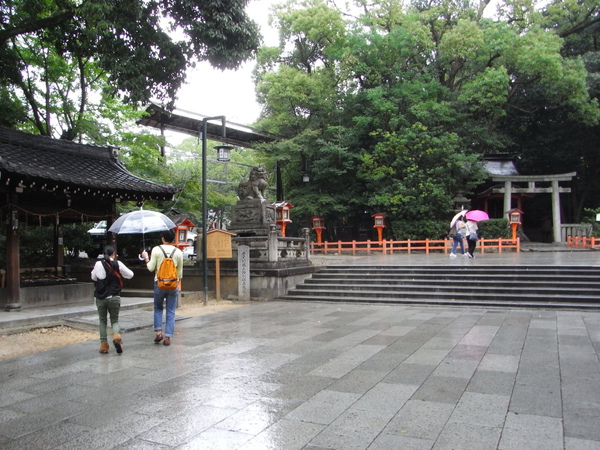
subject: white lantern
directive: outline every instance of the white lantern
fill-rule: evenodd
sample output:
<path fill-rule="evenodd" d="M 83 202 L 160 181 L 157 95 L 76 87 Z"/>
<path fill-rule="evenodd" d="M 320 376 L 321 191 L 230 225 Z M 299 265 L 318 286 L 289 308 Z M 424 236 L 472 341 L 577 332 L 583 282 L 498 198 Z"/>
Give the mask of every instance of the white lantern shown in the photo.
<path fill-rule="evenodd" d="M 220 145 L 215 147 L 217 151 L 217 160 L 222 162 L 226 162 L 230 161 L 230 159 L 231 151 L 234 147 L 226 145 Z"/>

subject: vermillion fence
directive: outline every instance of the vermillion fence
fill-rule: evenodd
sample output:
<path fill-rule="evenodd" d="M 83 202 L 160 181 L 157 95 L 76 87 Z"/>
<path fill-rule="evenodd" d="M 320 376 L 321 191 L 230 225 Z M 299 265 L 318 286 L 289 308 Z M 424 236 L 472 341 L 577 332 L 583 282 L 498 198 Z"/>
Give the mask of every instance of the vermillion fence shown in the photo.
<path fill-rule="evenodd" d="M 344 241 L 318 243 L 314 242 L 310 242 L 311 254 L 335 254 L 368 255 L 372 253 L 390 254 L 401 253 L 439 253 L 448 254 L 451 250 L 454 241 L 448 239 L 440 240 L 410 240 L 394 241 L 390 240 L 376 241 Z M 501 253 L 505 251 L 520 252 L 520 238 L 510 239 L 496 238 L 498 239 L 478 239 L 476 250 L 482 253 L 491 252 Z"/>
<path fill-rule="evenodd" d="M 587 237 L 567 236 L 567 242 L 568 246 L 572 247 L 583 248 L 593 248 L 600 249 L 600 238 L 591 237 Z"/>

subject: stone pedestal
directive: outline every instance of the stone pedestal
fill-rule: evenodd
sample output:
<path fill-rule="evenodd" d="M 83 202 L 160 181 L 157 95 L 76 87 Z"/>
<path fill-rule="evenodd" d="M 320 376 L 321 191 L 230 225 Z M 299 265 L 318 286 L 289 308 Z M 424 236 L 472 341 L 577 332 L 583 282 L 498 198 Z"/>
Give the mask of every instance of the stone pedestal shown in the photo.
<path fill-rule="evenodd" d="M 256 198 L 248 199 L 248 198 L 238 202 L 233 208 L 232 215 L 232 222 L 227 230 L 235 233 L 239 236 L 267 236 L 272 227 L 276 227 L 276 214 L 275 207 L 264 200 Z"/>

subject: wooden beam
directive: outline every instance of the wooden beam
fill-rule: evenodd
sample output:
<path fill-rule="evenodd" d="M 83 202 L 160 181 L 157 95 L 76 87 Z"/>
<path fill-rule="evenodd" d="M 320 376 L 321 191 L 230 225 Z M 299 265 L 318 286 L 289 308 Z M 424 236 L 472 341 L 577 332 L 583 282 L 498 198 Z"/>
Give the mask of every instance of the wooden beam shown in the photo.
<path fill-rule="evenodd" d="M 512 187 L 511 193 L 552 193 L 553 189 L 551 187 L 545 188 L 518 188 Z M 559 187 L 558 190 L 559 193 L 570 193 L 572 188 Z M 495 193 L 505 193 L 505 188 L 494 188 L 492 192 Z"/>

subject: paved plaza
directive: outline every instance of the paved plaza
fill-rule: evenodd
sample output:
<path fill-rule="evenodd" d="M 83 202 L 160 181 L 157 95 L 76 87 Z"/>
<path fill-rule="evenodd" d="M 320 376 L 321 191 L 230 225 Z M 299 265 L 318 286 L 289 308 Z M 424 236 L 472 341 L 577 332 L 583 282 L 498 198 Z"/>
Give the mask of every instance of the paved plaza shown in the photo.
<path fill-rule="evenodd" d="M 171 347 L 153 344 L 152 326 L 136 327 L 124 334 L 124 353 L 99 354 L 97 340 L 0 362 L 0 449 L 384 449 L 600 449 L 600 312 L 571 310 L 317 303 L 272 301 L 255 303 L 226 311 L 178 321 Z M 596 264 L 600 253 L 590 253 L 539 256 L 545 260 L 574 258 L 572 264 Z M 485 264 L 496 258 L 515 265 L 512 254 L 461 260 L 456 264 Z M 418 259 L 448 263 L 448 256 L 405 256 L 416 264 Z M 383 257 L 357 258 L 356 263 L 372 262 Z M 538 257 L 523 255 L 517 263 L 531 262 Z M 25 312 L 0 312 L 0 318 L 6 323 L 6 316 Z"/>

